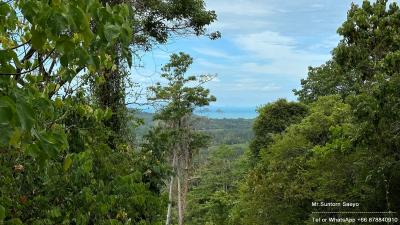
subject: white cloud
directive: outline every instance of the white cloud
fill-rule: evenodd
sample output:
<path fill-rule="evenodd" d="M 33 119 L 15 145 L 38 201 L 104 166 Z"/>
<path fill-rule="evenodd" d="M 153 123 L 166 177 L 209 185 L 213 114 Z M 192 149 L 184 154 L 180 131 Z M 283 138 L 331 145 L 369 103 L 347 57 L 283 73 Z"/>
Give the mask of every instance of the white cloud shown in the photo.
<path fill-rule="evenodd" d="M 271 22 L 267 20 L 257 20 L 253 18 L 249 18 L 245 17 L 238 19 L 240 18 L 234 17 L 223 17 L 225 18 L 220 18 L 213 24 L 208 28 L 211 30 L 217 30 L 221 32 L 222 32 L 222 36 L 223 38 L 228 34 L 231 32 L 237 32 L 244 33 L 262 29 L 271 25 Z"/>
<path fill-rule="evenodd" d="M 335 33 L 337 28 L 346 18 L 346 12 L 352 0 L 303 0 L 289 1 L 267 0 L 205 0 L 208 9 L 215 10 L 218 16 L 218 20 L 210 26 L 210 31 L 217 30 L 222 31 L 222 38 L 215 44 L 208 40 L 200 38 L 187 39 L 182 42 L 179 38 L 171 40 L 168 46 L 162 48 L 152 56 L 147 57 L 143 64 L 147 69 L 135 76 L 146 75 L 141 77 L 134 77 L 142 83 L 153 83 L 158 80 L 156 71 L 160 69 L 162 64 L 168 61 L 168 53 L 183 51 L 194 56 L 194 62 L 189 73 L 198 74 L 209 73 L 218 74 L 218 78 L 206 84 L 218 98 L 218 104 L 225 105 L 258 105 L 282 97 L 294 99 L 291 89 L 299 87 L 301 78 L 306 77 L 308 66 L 319 66 L 331 57 L 329 51 L 336 45 L 339 38 Z M 355 0 L 359 3 L 363 0 Z"/>
<path fill-rule="evenodd" d="M 328 54 L 321 54 L 301 49 L 293 38 L 279 34 L 280 33 L 269 31 L 265 31 L 260 33 L 246 34 L 240 35 L 235 38 L 235 42 L 237 46 L 247 52 L 252 59 L 256 58 L 256 60 L 249 62 L 242 63 L 242 69 L 249 72 L 279 75 L 292 75 L 304 77 L 308 67 L 310 65 L 314 66 L 319 65 L 326 61 L 331 56 Z"/>
<path fill-rule="evenodd" d="M 313 3 L 315 4 L 311 4 L 310 7 L 313 8 L 320 9 L 325 7 L 325 5 L 320 3 Z"/>
<path fill-rule="evenodd" d="M 292 56 L 295 49 L 295 45 L 296 43 L 293 38 L 281 35 L 277 32 L 268 31 L 264 31 L 259 33 L 244 34 L 238 35 L 235 39 L 237 46 L 247 51 L 255 53 L 259 57 L 266 59 L 270 59 L 285 58 L 289 56 Z"/>
<path fill-rule="evenodd" d="M 166 52 L 158 51 L 154 54 L 154 58 L 155 57 L 158 59 L 168 60 L 170 59 L 170 55 L 173 53 Z"/>
<path fill-rule="evenodd" d="M 326 49 L 331 50 L 337 46 L 340 40 L 340 37 L 337 35 L 332 35 L 327 37 L 323 40 L 308 47 L 309 50 L 311 50 Z"/>
<path fill-rule="evenodd" d="M 207 1 L 206 7 L 216 11 L 217 15 L 224 14 L 230 14 L 242 16 L 250 16 L 248 15 L 257 16 L 264 16 L 273 13 L 273 8 L 268 7 L 265 1 L 257 0 L 220 0 L 216 1 L 216 0 Z"/>
<path fill-rule="evenodd" d="M 194 51 L 203 55 L 208 56 L 219 58 L 232 59 L 232 56 L 220 50 L 209 48 L 193 48 Z"/>
<path fill-rule="evenodd" d="M 264 86 L 263 88 L 262 86 L 262 91 L 277 91 L 282 89 L 281 87 L 275 84 L 271 84 Z"/>
<path fill-rule="evenodd" d="M 230 91 L 239 91 L 244 92 L 242 91 L 261 92 L 273 92 L 278 91 L 282 89 L 282 87 L 273 82 L 270 81 L 266 79 L 261 80 L 257 77 L 255 76 L 251 76 L 253 77 L 245 78 L 240 78 L 236 80 L 229 84 L 226 84 L 226 89 Z"/>
<path fill-rule="evenodd" d="M 238 35 L 235 39 L 237 46 L 247 51 L 254 53 L 259 57 L 266 59 L 270 59 L 285 58 L 292 55 L 294 43 L 296 42 L 291 38 L 283 36 L 276 32 L 265 31 L 260 33 L 244 34 Z"/>
<path fill-rule="evenodd" d="M 198 58 L 194 60 L 194 64 L 196 65 L 200 65 L 204 70 L 205 67 L 208 71 L 209 72 L 217 72 L 221 70 L 226 70 L 230 68 L 225 64 L 215 63 L 210 60 L 209 60 L 202 58 Z"/>
<path fill-rule="evenodd" d="M 215 10 L 218 17 L 216 22 L 215 22 L 210 26 L 210 30 L 217 30 L 221 31 L 223 35 L 226 35 L 227 33 L 240 31 L 241 33 L 264 28 L 270 25 L 272 23 L 264 18 L 271 16 L 282 11 L 263 0 L 206 0 L 206 4 L 207 8 L 211 10 Z"/>

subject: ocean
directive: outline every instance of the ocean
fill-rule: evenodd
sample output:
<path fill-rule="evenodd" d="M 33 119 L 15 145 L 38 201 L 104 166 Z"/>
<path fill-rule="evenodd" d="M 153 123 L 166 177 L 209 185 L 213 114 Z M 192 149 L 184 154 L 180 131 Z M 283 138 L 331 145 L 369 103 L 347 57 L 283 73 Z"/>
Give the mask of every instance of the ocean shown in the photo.
<path fill-rule="evenodd" d="M 204 116 L 209 118 L 220 119 L 226 118 L 229 119 L 236 119 L 240 118 L 247 119 L 253 119 L 257 117 L 256 107 L 247 107 L 227 106 L 211 106 L 207 107 L 203 107 L 194 111 L 195 114 L 200 116 Z M 154 108 L 148 106 L 146 107 L 139 107 L 138 109 L 144 112 L 150 113 L 154 113 L 155 112 Z"/>
<path fill-rule="evenodd" d="M 227 118 L 232 119 L 241 118 L 248 119 L 252 119 L 257 117 L 256 107 L 238 107 L 226 106 L 222 107 L 214 106 L 209 106 L 211 107 L 206 107 L 199 109 L 195 111 L 195 114 L 202 116 L 205 116 L 211 118 L 220 119 Z"/>

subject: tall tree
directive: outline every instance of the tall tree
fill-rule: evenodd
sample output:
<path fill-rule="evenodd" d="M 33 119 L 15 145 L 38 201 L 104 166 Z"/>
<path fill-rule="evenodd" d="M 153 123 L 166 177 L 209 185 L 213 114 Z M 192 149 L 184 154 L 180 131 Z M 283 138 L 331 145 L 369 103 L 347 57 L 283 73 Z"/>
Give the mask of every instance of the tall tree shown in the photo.
<path fill-rule="evenodd" d="M 180 225 L 184 224 L 184 220 L 186 205 L 186 196 L 188 192 L 190 175 L 193 156 L 198 149 L 205 146 L 207 138 L 203 135 L 194 131 L 190 123 L 190 120 L 194 110 L 199 107 L 205 106 L 217 99 L 214 96 L 210 95 L 209 90 L 201 86 L 211 78 L 207 75 L 198 77 L 194 76 L 190 76 L 186 77 L 186 73 L 193 60 L 189 55 L 182 53 L 171 55 L 171 61 L 162 68 L 163 72 L 161 76 L 167 80 L 166 84 L 157 83 L 157 85 L 149 88 L 153 94 L 150 100 L 163 102 L 162 108 L 156 113 L 154 119 L 163 122 L 163 126 L 168 130 L 173 141 L 170 151 L 170 160 L 173 173 L 170 178 L 169 191 L 169 202 L 166 223 L 167 225 L 171 223 L 172 198 L 174 179 L 176 177 L 178 205 L 178 221 Z"/>
<path fill-rule="evenodd" d="M 389 4 L 387 0 L 378 0 L 373 2 L 365 0 L 361 6 L 353 3 L 347 15 L 346 21 L 338 28 L 337 32 L 342 38 L 337 46 L 332 52 L 332 59 L 320 67 L 310 68 L 308 78 L 301 81 L 302 88 L 295 91 L 301 101 L 306 102 L 314 101 L 320 96 L 335 94 L 339 94 L 345 97 L 354 94 L 362 93 L 363 89 L 376 81 L 376 75 L 386 70 L 382 65 L 383 61 L 398 51 L 400 47 L 398 40 L 400 32 L 397 28 L 400 21 L 399 15 L 399 8 L 396 2 Z"/>
<path fill-rule="evenodd" d="M 297 123 L 306 115 L 308 111 L 306 106 L 302 104 L 293 102 L 288 102 L 284 99 L 281 99 L 273 103 L 268 104 L 262 107 L 257 110 L 259 114 L 255 121 L 253 125 L 254 137 L 250 144 L 250 148 L 252 153 L 252 164 L 255 165 L 259 157 L 259 153 L 262 149 L 267 148 L 269 144 L 273 141 L 273 135 L 283 132 L 286 128 L 292 124 Z"/>
<path fill-rule="evenodd" d="M 160 44 L 165 44 L 171 36 L 191 35 L 207 35 L 212 39 L 220 37 L 218 32 L 210 33 L 206 33 L 206 26 L 213 22 L 216 18 L 215 12 L 206 9 L 203 0 L 168 1 L 156 0 L 152 1 L 144 0 L 131 1 L 117 0 L 101 0 L 103 6 L 112 6 L 124 3 L 128 4 L 131 12 L 132 30 L 131 37 L 125 41 L 130 41 L 131 47 L 136 55 L 151 50 L 153 45 Z M 127 81 L 126 81 L 132 61 L 130 56 L 131 52 L 121 47 L 121 39 L 109 40 L 114 49 L 114 53 L 117 57 L 112 61 L 113 67 L 100 71 L 98 75 L 102 76 L 102 82 L 92 82 L 92 88 L 97 99 L 98 104 L 102 107 L 111 109 L 114 115 L 106 122 L 106 126 L 111 128 L 113 135 L 111 134 L 110 145 L 114 146 L 114 139 L 120 139 L 127 136 L 126 120 L 127 115 L 125 102 Z M 112 27 L 108 30 L 110 37 L 118 34 L 116 28 Z M 130 60 L 127 65 L 121 60 L 124 56 L 128 56 Z M 97 30 L 96 21 L 92 21 L 92 29 Z"/>

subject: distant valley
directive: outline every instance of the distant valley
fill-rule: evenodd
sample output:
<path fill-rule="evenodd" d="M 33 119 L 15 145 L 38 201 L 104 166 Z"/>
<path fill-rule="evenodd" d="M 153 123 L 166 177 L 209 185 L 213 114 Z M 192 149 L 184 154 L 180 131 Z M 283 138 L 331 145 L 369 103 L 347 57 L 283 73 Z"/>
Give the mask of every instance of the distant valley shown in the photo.
<path fill-rule="evenodd" d="M 224 144 L 228 145 L 248 143 L 253 136 L 252 129 L 252 125 L 255 119 L 245 119 L 241 118 L 235 119 L 230 119 L 226 118 L 220 119 L 209 118 L 202 116 L 195 116 L 193 123 L 197 130 L 204 131 L 211 135 L 213 139 L 212 141 L 212 145 L 219 145 Z M 153 124 L 153 113 L 142 112 L 138 112 L 134 114 L 134 118 L 142 119 L 143 124 L 138 127 L 135 131 L 137 138 L 139 139 L 148 132 Z"/>

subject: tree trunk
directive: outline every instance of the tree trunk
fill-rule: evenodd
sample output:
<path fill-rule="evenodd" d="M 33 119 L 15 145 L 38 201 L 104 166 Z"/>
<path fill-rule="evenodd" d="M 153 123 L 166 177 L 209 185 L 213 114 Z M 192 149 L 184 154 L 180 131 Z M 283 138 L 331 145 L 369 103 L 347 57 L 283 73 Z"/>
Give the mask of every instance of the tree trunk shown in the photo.
<path fill-rule="evenodd" d="M 169 199 L 167 212 L 166 225 L 170 225 L 171 224 L 171 220 L 172 204 L 172 195 L 174 179 L 175 174 L 172 174 L 170 177 L 169 194 Z M 174 149 L 172 164 L 173 172 L 175 171 L 176 155 L 175 151 Z"/>
<path fill-rule="evenodd" d="M 189 144 L 190 140 L 190 131 L 188 121 L 188 117 L 186 116 L 181 119 L 179 124 L 181 129 L 186 131 L 181 134 L 180 153 L 181 159 L 178 168 L 179 173 L 178 176 L 179 181 L 178 184 L 178 195 L 179 199 L 178 204 L 179 225 L 183 225 L 184 223 L 185 214 L 187 202 L 186 202 L 189 185 L 189 176 L 191 160 L 191 153 Z"/>
<path fill-rule="evenodd" d="M 172 193 L 174 177 L 172 174 L 170 178 L 169 195 L 169 199 L 167 213 L 166 223 L 164 224 L 169 225 L 170 225 L 171 221 L 172 202 Z"/>
<path fill-rule="evenodd" d="M 188 146 L 187 145 L 184 153 L 185 155 L 184 167 L 182 179 L 183 179 L 182 198 L 182 207 L 183 215 L 185 214 L 187 203 L 187 194 L 189 189 L 189 185 L 190 167 L 191 162 L 189 154 L 190 154 Z"/>
<path fill-rule="evenodd" d="M 184 215 L 182 197 L 181 182 L 180 178 L 181 174 L 179 172 L 178 175 L 177 179 L 178 193 L 178 223 L 179 225 L 183 225 L 184 223 Z"/>

